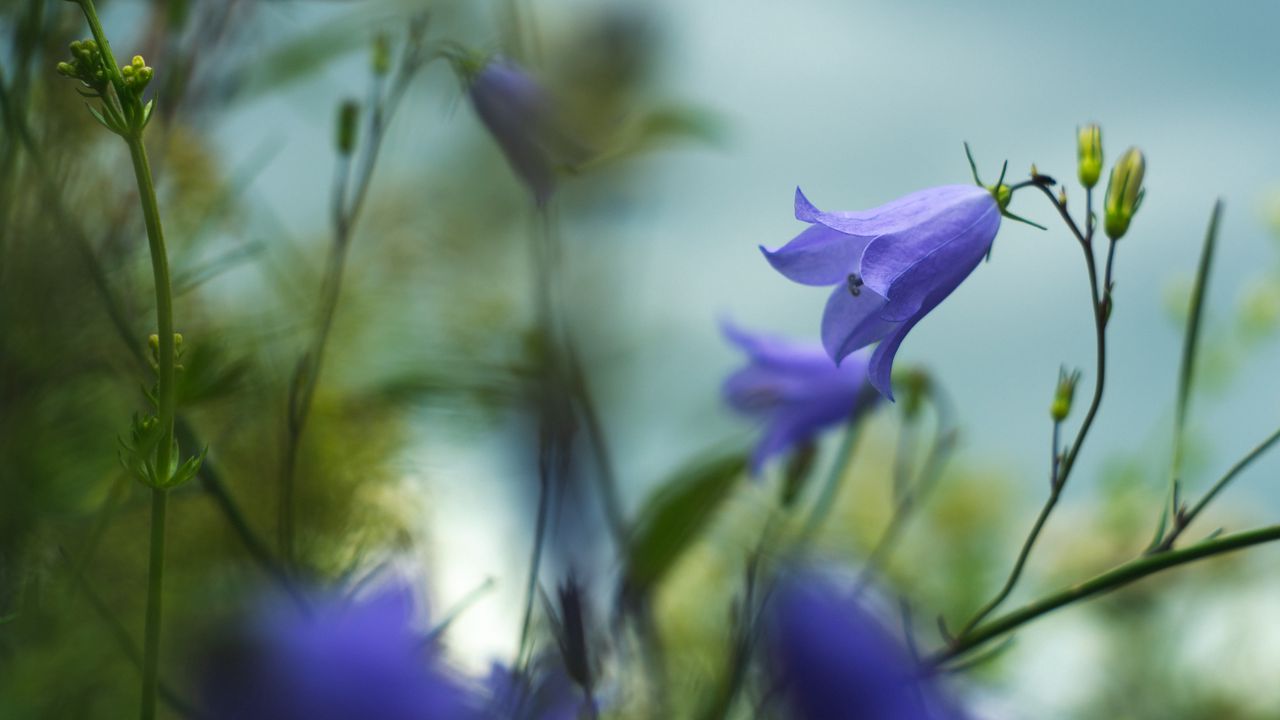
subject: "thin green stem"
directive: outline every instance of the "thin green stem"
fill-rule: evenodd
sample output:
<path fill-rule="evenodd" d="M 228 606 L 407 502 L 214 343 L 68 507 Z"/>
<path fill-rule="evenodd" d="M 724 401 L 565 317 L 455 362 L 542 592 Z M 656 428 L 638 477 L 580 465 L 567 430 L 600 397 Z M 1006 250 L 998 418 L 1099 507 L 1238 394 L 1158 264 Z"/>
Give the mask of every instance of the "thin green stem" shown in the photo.
<path fill-rule="evenodd" d="M 352 158 L 346 154 L 339 155 L 331 203 L 332 241 L 320 292 L 320 302 L 313 339 L 308 350 L 298 361 L 289 395 L 286 444 L 279 477 L 280 491 L 277 510 L 277 529 L 281 558 L 287 569 L 295 569 L 297 564 L 296 541 L 296 468 L 302 439 L 316 391 L 341 292 L 346 261 L 356 225 L 369 192 L 388 124 L 401 103 L 410 81 L 427 60 L 421 53 L 421 43 L 425 28 L 425 18 L 411 21 L 403 55 L 389 91 L 384 94 L 385 78 L 375 73 L 371 87 L 369 104 L 370 122 L 352 185 Z"/>
<path fill-rule="evenodd" d="M 835 459 L 819 496 L 812 506 L 798 537 L 797 544 L 806 545 L 817 532 L 831 511 L 834 499 L 847 469 L 853 458 L 861 425 L 860 418 L 850 417 L 846 424 L 845 432 Z"/>
<path fill-rule="evenodd" d="M 999 617 L 956 639 L 946 647 L 928 658 L 925 665 L 934 667 L 965 654 L 1015 629 L 1052 611 L 1090 597 L 1114 590 L 1164 570 L 1260 544 L 1280 540 L 1280 524 L 1266 527 L 1209 540 L 1184 549 L 1169 551 L 1132 560 L 1083 582 L 1071 586 Z"/>
<path fill-rule="evenodd" d="M 167 490 L 155 488 L 152 493 L 149 566 L 143 666 L 142 703 L 140 717 L 144 720 L 155 718 L 158 681 L 158 662 L 161 627 L 166 514 L 168 494 Z"/>
<path fill-rule="evenodd" d="M 1110 295 L 1104 287 L 1100 292 L 1097 266 L 1092 247 L 1092 222 L 1088 221 L 1086 233 L 1081 233 L 1078 226 L 1065 207 L 1045 185 L 1035 185 L 1044 192 L 1078 240 L 1084 254 L 1088 276 L 1095 324 L 1096 368 L 1097 377 L 1092 398 L 1084 419 L 1072 443 L 1063 455 L 1052 484 L 1049 495 L 1020 550 L 1012 570 L 998 593 L 975 613 L 956 637 L 955 642 L 961 642 L 988 616 L 998 608 L 1015 589 L 1036 542 L 1058 502 L 1084 442 L 1094 422 L 1103 397 L 1106 377 L 1106 327 L 1109 313 Z M 1113 255 L 1109 254 L 1106 271 L 1108 278 Z"/>
<path fill-rule="evenodd" d="M 1179 516 L 1168 534 L 1156 548 L 1156 552 L 1169 550 L 1180 535 L 1191 523 L 1231 481 L 1257 459 L 1264 454 L 1280 440 L 1280 429 L 1277 429 L 1230 468 L 1193 507 Z"/>
<path fill-rule="evenodd" d="M 174 421 L 176 400 L 175 373 L 176 360 L 170 273 L 157 200 L 148 157 L 139 131 L 126 139 L 134 168 L 149 242 L 155 289 L 158 326 L 158 362 L 157 415 L 161 431 L 155 459 L 155 476 L 158 486 L 153 488 L 147 601 L 142 694 L 141 719 L 148 720 L 155 717 L 155 711 L 160 633 L 165 534 L 166 486 L 172 474 L 172 455 L 174 448 Z M 92 4 L 86 0 L 86 8 Z"/>

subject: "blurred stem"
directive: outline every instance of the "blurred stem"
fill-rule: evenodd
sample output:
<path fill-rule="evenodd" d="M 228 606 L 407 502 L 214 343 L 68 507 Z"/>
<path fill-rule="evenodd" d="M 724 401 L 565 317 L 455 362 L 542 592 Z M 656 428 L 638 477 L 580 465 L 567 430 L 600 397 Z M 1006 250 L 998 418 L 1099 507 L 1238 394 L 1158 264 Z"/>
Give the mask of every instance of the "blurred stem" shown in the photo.
<path fill-rule="evenodd" d="M 944 404 L 936 403 L 938 417 L 937 425 L 929 451 L 915 481 L 908 486 L 904 483 L 902 492 L 895 497 L 895 505 L 889 521 L 868 554 L 867 559 L 854 584 L 854 595 L 859 594 L 873 575 L 885 566 L 892 552 L 896 547 L 913 513 L 938 484 L 950 454 L 955 446 L 957 431 L 952 425 Z"/>
<path fill-rule="evenodd" d="M 853 458 L 863 419 L 856 415 L 850 417 L 846 424 L 845 431 L 838 451 L 819 496 L 812 506 L 798 537 L 797 542 L 801 546 L 806 545 L 811 541 L 827 518 L 831 510 L 842 480 Z"/>
<path fill-rule="evenodd" d="M 85 562 L 85 558 L 74 562 L 63 547 L 58 547 L 59 552 L 71 575 L 74 583 L 106 626 L 116 643 L 132 664 L 141 669 L 143 665 L 143 656 L 131 638 L 129 632 L 92 587 L 80 568 Z M 157 690 L 159 698 L 175 712 L 181 716 L 189 718 L 203 718 L 203 714 L 182 698 L 164 680 L 157 680 Z"/>
<path fill-rule="evenodd" d="M 419 16 L 411 21 L 404 50 L 389 89 L 385 91 L 386 79 L 375 71 L 372 79 L 368 105 L 369 121 L 365 140 L 361 146 L 352 185 L 352 157 L 343 153 L 339 154 L 331 206 L 333 236 L 320 291 L 320 302 L 313 341 L 296 365 L 289 393 L 286 442 L 279 480 L 279 502 L 277 510 L 278 541 L 283 562 L 288 569 L 296 569 L 298 562 L 296 550 L 296 476 L 300 446 L 313 402 L 342 287 L 345 265 L 355 226 L 364 206 L 386 133 L 386 128 L 401 102 L 412 78 L 427 61 L 420 49 L 426 26 L 425 16 Z"/>
<path fill-rule="evenodd" d="M 954 640 L 950 644 L 927 659 L 926 665 L 934 667 L 967 653 L 1049 612 L 1093 596 L 1114 590 L 1161 571 L 1200 560 L 1280 539 L 1280 525 L 1274 525 L 1210 540 L 1185 548 L 1139 558 L 1003 615 Z"/>
<path fill-rule="evenodd" d="M 1035 184 L 1049 199 L 1074 235 L 1083 252 L 1089 281 L 1091 302 L 1095 322 L 1096 378 L 1093 396 L 1083 421 L 1074 439 L 1063 455 L 1056 474 L 1051 483 L 1050 492 L 1020 550 L 1010 573 L 998 593 L 975 613 L 954 639 L 952 643 L 959 644 L 1007 599 L 1017 585 L 1034 546 L 1054 509 L 1069 478 L 1084 442 L 1094 422 L 1103 397 L 1106 377 L 1106 328 L 1111 308 L 1110 279 L 1114 257 L 1114 241 L 1109 250 L 1104 273 L 1106 284 L 1100 288 L 1098 270 L 1093 248 L 1093 225 L 1091 213 L 1086 220 L 1086 232 L 1082 233 L 1062 202 L 1043 184 Z M 1091 190 L 1086 204 L 1091 207 Z"/>

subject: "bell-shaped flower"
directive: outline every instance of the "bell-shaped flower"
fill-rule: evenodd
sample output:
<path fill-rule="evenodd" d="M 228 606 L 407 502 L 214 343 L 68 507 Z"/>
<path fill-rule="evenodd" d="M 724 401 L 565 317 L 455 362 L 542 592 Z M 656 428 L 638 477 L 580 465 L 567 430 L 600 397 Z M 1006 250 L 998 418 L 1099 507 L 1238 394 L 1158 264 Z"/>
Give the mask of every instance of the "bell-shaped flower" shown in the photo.
<path fill-rule="evenodd" d="M 747 355 L 748 363 L 728 377 L 723 385 L 723 393 L 729 405 L 741 413 L 764 420 L 767 427 L 753 452 L 750 463 L 752 472 L 758 473 L 767 460 L 809 441 L 824 429 L 850 420 L 874 406 L 878 397 L 867 383 L 868 352 L 857 353 L 840 366 L 834 365 L 820 346 L 791 342 L 773 337 L 748 333 L 726 323 L 722 326 L 726 337 Z"/>
<path fill-rule="evenodd" d="M 912 657 L 905 645 L 848 591 L 815 571 L 802 571 L 784 578 L 769 600 L 766 650 L 769 668 L 789 712 L 785 716 L 805 720 L 844 718 L 851 720 L 958 720 L 964 716 L 949 704 Z"/>
<path fill-rule="evenodd" d="M 478 117 L 498 144 L 513 171 L 528 187 L 539 205 L 544 204 L 553 191 L 555 183 L 555 168 L 550 97 L 543 87 L 529 74 L 510 61 L 499 57 L 490 60 L 468 74 L 468 94 Z"/>
<path fill-rule="evenodd" d="M 222 634 L 207 657 L 201 687 L 209 716 L 217 720 L 349 720 L 353 718 L 378 718 L 382 720 L 421 720 L 425 718 L 479 718 L 476 700 L 447 671 L 429 640 L 412 629 L 413 601 L 407 589 L 395 589 L 363 602 L 329 596 L 313 597 L 307 610 L 274 602 L 260 608 L 243 623 Z"/>
<path fill-rule="evenodd" d="M 778 272 L 798 283 L 817 286 L 835 286 L 826 305 L 822 323 L 822 341 L 827 352 L 837 364 L 858 349 L 879 341 L 868 367 L 870 383 L 892 400 L 890 377 L 894 356 L 908 332 L 947 296 L 974 270 L 988 251 L 1001 224 L 1002 207 L 989 189 L 973 185 L 950 185 L 918 191 L 871 210 L 854 212 L 826 212 L 816 209 L 797 188 L 795 203 L 795 217 L 811 225 L 779 250 L 760 249 Z"/>

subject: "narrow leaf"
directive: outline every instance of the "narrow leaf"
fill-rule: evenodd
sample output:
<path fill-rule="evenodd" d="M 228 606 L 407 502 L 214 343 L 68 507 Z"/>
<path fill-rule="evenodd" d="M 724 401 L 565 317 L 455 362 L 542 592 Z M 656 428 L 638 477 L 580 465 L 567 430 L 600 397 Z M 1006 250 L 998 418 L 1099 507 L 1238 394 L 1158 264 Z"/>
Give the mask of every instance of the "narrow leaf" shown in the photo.
<path fill-rule="evenodd" d="M 627 557 L 626 582 L 627 591 L 638 594 L 646 592 L 660 582 L 706 526 L 729 495 L 746 466 L 746 456 L 740 451 L 694 462 L 678 471 L 655 492 L 641 511 Z"/>

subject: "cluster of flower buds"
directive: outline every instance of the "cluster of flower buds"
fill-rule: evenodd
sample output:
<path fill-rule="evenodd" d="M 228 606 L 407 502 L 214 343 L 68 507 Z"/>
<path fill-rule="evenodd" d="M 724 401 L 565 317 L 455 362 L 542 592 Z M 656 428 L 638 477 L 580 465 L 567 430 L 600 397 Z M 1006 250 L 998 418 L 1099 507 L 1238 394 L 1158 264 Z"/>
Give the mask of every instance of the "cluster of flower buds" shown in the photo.
<path fill-rule="evenodd" d="M 95 41 L 91 39 L 71 41 L 69 48 L 71 55 L 71 62 L 59 62 L 56 67 L 57 71 L 64 76 L 79 80 L 88 86 L 100 91 L 105 87 L 108 81 L 107 73 L 100 49 Z"/>
<path fill-rule="evenodd" d="M 139 94 L 143 91 L 154 75 L 152 68 L 146 65 L 142 56 L 136 54 L 129 65 L 122 66 L 121 70 L 124 86 L 128 89 Z"/>
<path fill-rule="evenodd" d="M 1118 159 L 1112 169 L 1106 192 L 1104 207 L 1104 230 L 1109 238 L 1116 241 L 1127 232 L 1131 219 L 1140 206 L 1144 193 L 1143 182 L 1145 171 L 1145 160 L 1143 154 L 1135 147 L 1130 147 Z M 1088 189 L 1092 189 L 1100 178 L 1104 163 L 1100 127 L 1096 124 L 1089 124 L 1078 129 L 1078 174 L 1081 184 Z M 1059 200 L 1065 206 L 1065 193 Z"/>

